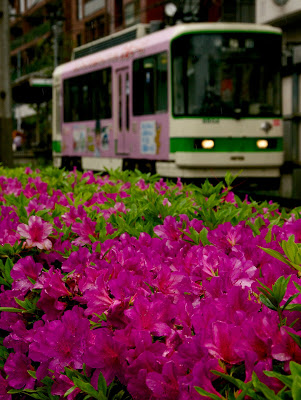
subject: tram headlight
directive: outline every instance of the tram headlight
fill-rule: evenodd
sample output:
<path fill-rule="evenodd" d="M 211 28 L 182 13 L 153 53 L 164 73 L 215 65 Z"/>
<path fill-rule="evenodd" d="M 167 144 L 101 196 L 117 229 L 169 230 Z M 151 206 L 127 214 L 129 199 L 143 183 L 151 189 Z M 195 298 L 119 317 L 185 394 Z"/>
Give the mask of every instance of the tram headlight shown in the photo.
<path fill-rule="evenodd" d="M 201 145 L 203 149 L 212 149 L 214 146 L 214 140 L 210 139 L 204 139 L 203 141 L 202 139 Z"/>
<path fill-rule="evenodd" d="M 268 144 L 268 140 L 264 139 L 261 139 L 257 140 L 256 144 L 259 149 L 265 149 L 267 148 L 269 143 Z"/>

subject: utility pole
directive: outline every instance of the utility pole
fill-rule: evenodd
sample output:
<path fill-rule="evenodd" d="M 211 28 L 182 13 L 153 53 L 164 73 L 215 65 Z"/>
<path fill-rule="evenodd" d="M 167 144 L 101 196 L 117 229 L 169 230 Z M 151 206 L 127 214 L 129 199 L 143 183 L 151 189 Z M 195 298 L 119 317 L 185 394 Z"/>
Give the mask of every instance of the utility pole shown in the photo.
<path fill-rule="evenodd" d="M 9 13 L 8 0 L 0 0 L 0 58 L 1 62 L 0 73 L 0 163 L 7 167 L 13 167 L 12 140 L 12 120 L 11 116 L 12 112 L 11 89 L 10 64 L 9 25 Z"/>

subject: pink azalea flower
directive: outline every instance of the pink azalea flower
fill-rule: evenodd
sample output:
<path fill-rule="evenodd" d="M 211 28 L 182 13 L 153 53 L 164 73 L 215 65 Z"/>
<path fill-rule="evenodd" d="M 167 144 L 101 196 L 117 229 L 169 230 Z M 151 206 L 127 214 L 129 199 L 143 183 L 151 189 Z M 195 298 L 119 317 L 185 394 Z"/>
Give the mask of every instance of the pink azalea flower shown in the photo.
<path fill-rule="evenodd" d="M 158 295 L 151 301 L 144 297 L 139 295 L 135 298 L 134 305 L 132 308 L 125 311 L 126 316 L 131 320 L 131 322 L 136 329 L 146 330 L 150 331 L 153 335 L 158 336 L 167 336 L 171 333 L 171 329 L 168 324 L 174 316 L 175 311 L 173 306 L 167 298 Z"/>
<path fill-rule="evenodd" d="M 4 366 L 4 371 L 8 376 L 7 381 L 9 385 L 15 389 L 23 389 L 21 388 L 33 389 L 35 381 L 27 372 L 29 370 L 33 370 L 30 359 L 23 354 L 19 353 L 11 353 L 7 359 Z"/>
<path fill-rule="evenodd" d="M 17 214 L 12 207 L 2 206 L 0 208 L 1 211 L 0 214 L 0 245 L 3 245 L 7 243 L 12 245 L 16 243 L 15 242 L 19 240 L 19 237 L 17 233 L 16 235 L 16 229 L 19 222 L 19 218 Z"/>
<path fill-rule="evenodd" d="M 166 198 L 164 198 L 162 203 L 165 207 L 166 204 L 169 208 L 171 205 L 170 201 Z"/>
<path fill-rule="evenodd" d="M 229 202 L 235 204 L 237 204 L 235 198 L 235 194 L 231 191 L 230 191 L 226 194 L 227 195 L 223 197 L 221 201 L 223 202 L 226 201 L 224 202 Z M 223 192 L 227 190 L 225 189 L 224 189 Z"/>
<path fill-rule="evenodd" d="M 86 200 L 85 206 L 89 207 L 94 204 L 103 204 L 108 201 L 107 197 L 105 196 L 103 192 L 98 192 L 93 194 L 92 198 L 87 201 Z"/>
<path fill-rule="evenodd" d="M 29 175 L 33 173 L 32 169 L 28 167 L 25 167 L 25 172 L 24 170 L 25 174 Z"/>
<path fill-rule="evenodd" d="M 86 315 L 91 315 L 94 313 L 101 314 L 109 308 L 113 304 L 114 300 L 110 296 L 104 280 L 103 276 L 99 276 L 96 281 L 95 285 L 90 289 L 86 290 L 83 297 L 86 302 L 87 300 L 87 307 L 86 312 L 85 310 Z"/>
<path fill-rule="evenodd" d="M 64 398 L 64 394 L 72 387 L 74 386 L 74 383 L 65 375 L 56 373 L 52 375 L 53 383 L 51 387 L 51 394 L 60 396 L 60 398 Z M 66 398 L 68 399 L 66 400 L 71 400 L 76 399 L 76 397 L 81 391 L 81 390 L 77 388 L 71 392 Z"/>
<path fill-rule="evenodd" d="M 38 329 L 43 325 L 43 321 L 38 321 L 34 323 L 33 329 L 27 330 L 25 325 L 23 321 L 19 320 L 11 327 L 12 331 L 11 334 L 4 338 L 3 344 L 8 348 L 13 348 L 16 353 L 27 353 L 29 348 L 29 344 L 32 342 L 33 336 Z"/>
<path fill-rule="evenodd" d="M 43 210 L 45 209 L 45 205 L 35 198 L 34 198 L 30 200 L 27 207 L 25 207 L 26 210 L 29 216 L 34 210 L 34 214 L 35 213 L 38 211 Z"/>
<path fill-rule="evenodd" d="M 164 361 L 162 357 L 159 357 L 150 351 L 145 351 L 140 354 L 138 358 L 131 363 L 128 367 L 125 372 L 126 376 L 125 376 L 127 383 L 127 387 L 129 391 L 135 400 L 146 399 L 150 399 L 152 393 L 146 384 L 146 379 L 149 372 L 156 372 L 161 373 L 162 369 L 162 364 Z"/>
<path fill-rule="evenodd" d="M 24 224 L 19 224 L 17 228 L 17 232 L 18 232 L 20 236 L 26 238 L 25 247 L 29 248 L 36 247 L 42 250 L 50 250 L 52 247 L 52 242 L 47 238 L 52 232 L 52 224 L 42 220 L 42 218 L 37 216 L 31 216 L 28 221 L 28 225 Z"/>
<path fill-rule="evenodd" d="M 60 297 L 71 296 L 70 292 L 63 281 L 63 276 L 59 270 L 55 270 L 52 268 L 47 272 L 43 272 L 38 279 L 35 285 L 34 284 L 34 289 L 42 289 L 40 297 L 37 303 L 37 307 L 41 308 L 45 313 L 42 319 L 47 319 L 52 320 L 57 318 L 61 315 L 67 304 L 63 301 L 59 301 Z"/>
<path fill-rule="evenodd" d="M 147 188 L 151 185 L 145 183 L 145 180 L 144 179 L 140 179 L 136 184 L 137 188 L 138 186 L 140 190 L 144 190 L 149 189 Z"/>
<path fill-rule="evenodd" d="M 36 281 L 41 272 L 43 267 L 41 263 L 36 263 L 31 256 L 27 256 L 17 261 L 17 262 L 13 267 L 11 271 L 11 276 L 14 280 L 12 287 L 21 290 L 24 294 L 33 287 L 33 283 L 27 278 L 30 278 L 35 281 Z"/>
<path fill-rule="evenodd" d="M 117 212 L 124 213 L 125 213 L 129 210 L 125 207 L 124 203 L 118 202 L 116 203 L 115 203 L 114 207 L 113 207 L 106 209 L 101 210 L 101 214 L 102 213 L 105 220 L 108 220 L 112 214 L 117 214 Z"/>
<path fill-rule="evenodd" d="M 272 355 L 274 359 L 285 362 L 294 361 L 301 364 L 301 350 L 297 343 L 293 339 L 288 333 L 289 332 L 296 335 L 300 337 L 301 331 L 297 332 L 293 329 L 288 327 L 281 327 L 279 334 L 272 348 Z"/>
<path fill-rule="evenodd" d="M 91 220 L 92 219 L 88 217 L 84 217 L 82 221 L 83 222 L 74 222 L 72 226 L 72 231 L 80 236 L 71 242 L 76 245 L 80 245 L 91 244 L 91 240 L 89 236 L 91 235 L 91 236 L 95 237 L 95 232 L 96 222 Z"/>
<path fill-rule="evenodd" d="M 85 247 L 80 247 L 78 251 L 75 251 L 71 253 L 67 260 L 64 261 L 62 265 L 62 270 L 65 272 L 70 272 L 75 270 L 78 273 L 83 273 L 86 268 L 86 267 L 90 266 L 92 261 L 93 261 L 93 257 L 89 250 Z"/>
<path fill-rule="evenodd" d="M 14 194 L 15 196 L 19 196 L 22 191 L 22 183 L 16 178 L 9 178 L 1 177 L 0 184 L 0 186 L 2 190 L 5 194 Z"/>
<path fill-rule="evenodd" d="M 149 372 L 146 378 L 146 383 L 148 387 L 151 391 L 154 399 L 167 400 L 173 400 L 177 398 L 179 393 L 179 388 L 178 381 L 175 369 L 174 361 L 168 361 L 163 367 L 162 373 L 160 374 L 156 372 Z"/>
<path fill-rule="evenodd" d="M 123 357 L 126 347 L 120 343 L 116 341 L 109 331 L 106 329 L 99 329 L 93 332 L 93 339 L 89 342 L 91 343 L 84 357 L 85 364 L 90 367 L 100 369 L 105 378 L 108 386 L 111 383 L 115 376 L 119 377 L 119 378 L 123 376 L 126 365 L 125 359 Z"/>
<path fill-rule="evenodd" d="M 218 377 L 210 371 L 215 370 L 222 372 L 226 372 L 219 366 L 218 360 L 214 359 L 209 359 L 206 357 L 195 364 L 192 371 L 192 374 L 187 377 L 192 395 L 192 398 L 196 400 L 200 399 L 200 395 L 196 392 L 194 388 L 195 386 L 200 387 L 209 392 L 214 394 L 222 399 L 223 398 L 216 390 L 213 386 L 212 382 Z"/>
<path fill-rule="evenodd" d="M 82 174 L 81 182 L 82 181 L 86 178 L 89 178 L 87 179 L 86 180 L 86 184 L 92 184 L 96 182 L 96 180 L 94 176 L 93 171 L 87 171 Z"/>
<path fill-rule="evenodd" d="M 50 361 L 49 368 L 54 370 L 58 373 L 63 372 L 66 365 L 70 366 L 71 368 L 80 369 L 83 363 L 83 357 L 86 351 L 87 346 L 90 333 L 90 321 L 84 317 L 82 309 L 77 306 L 71 310 L 65 312 L 61 320 L 46 322 L 45 326 L 37 330 L 29 349 L 29 355 L 32 360 L 40 362 Z"/>
<path fill-rule="evenodd" d="M 207 347 L 208 351 L 214 358 L 223 360 L 227 363 L 231 364 L 235 364 L 244 360 L 237 354 L 237 350 L 240 346 L 241 329 L 238 327 L 221 321 L 217 321 L 212 324 L 212 340 L 211 338 L 205 343 L 205 347 Z"/>
<path fill-rule="evenodd" d="M 69 226 L 75 222 L 77 218 L 81 219 L 82 221 L 87 215 L 87 214 L 82 205 L 79 205 L 77 209 L 73 206 L 70 207 L 70 211 L 63 214 L 62 215 L 62 220 L 67 224 L 65 225 Z"/>
<path fill-rule="evenodd" d="M 153 285 L 157 287 L 160 292 L 174 299 L 176 299 L 185 292 L 189 292 L 191 286 L 189 278 L 185 275 L 179 272 L 172 271 L 169 267 L 163 265 L 158 273 L 157 278 L 153 281 Z"/>
<path fill-rule="evenodd" d="M 176 240 L 180 239 L 183 235 L 181 231 L 182 227 L 182 223 L 177 221 L 175 217 L 169 216 L 167 216 L 164 220 L 163 225 L 159 225 L 155 226 L 153 230 L 154 230 L 155 234 L 159 236 L 161 238 L 165 238 L 169 240 Z"/>
<path fill-rule="evenodd" d="M 169 187 L 166 183 L 166 181 L 165 183 L 162 177 L 158 182 L 155 183 L 154 187 L 157 192 L 162 195 L 166 193 L 169 188 Z"/>
<path fill-rule="evenodd" d="M 12 396 L 13 395 L 6 393 L 10 390 L 7 379 L 4 379 L 0 373 L 0 400 L 11 400 Z"/>

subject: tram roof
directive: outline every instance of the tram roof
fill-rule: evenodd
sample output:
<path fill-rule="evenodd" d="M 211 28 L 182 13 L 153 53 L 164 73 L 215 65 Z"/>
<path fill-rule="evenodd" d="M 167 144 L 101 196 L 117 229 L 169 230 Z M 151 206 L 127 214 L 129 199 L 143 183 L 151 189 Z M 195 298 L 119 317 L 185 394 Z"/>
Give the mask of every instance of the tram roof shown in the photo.
<path fill-rule="evenodd" d="M 170 41 L 174 38 L 186 33 L 199 31 L 210 32 L 214 31 L 219 32 L 225 32 L 229 31 L 236 32 L 260 32 L 281 34 L 281 29 L 267 25 L 248 23 L 224 23 L 219 22 L 215 23 L 198 23 L 180 24 L 160 30 L 117 46 L 70 61 L 57 67 L 54 71 L 53 78 L 63 75 L 77 75 L 96 68 L 100 63 L 109 63 L 112 61 L 122 61 L 134 56 L 138 53 L 143 54 L 145 50 L 154 47 L 158 47 L 163 44 Z"/>

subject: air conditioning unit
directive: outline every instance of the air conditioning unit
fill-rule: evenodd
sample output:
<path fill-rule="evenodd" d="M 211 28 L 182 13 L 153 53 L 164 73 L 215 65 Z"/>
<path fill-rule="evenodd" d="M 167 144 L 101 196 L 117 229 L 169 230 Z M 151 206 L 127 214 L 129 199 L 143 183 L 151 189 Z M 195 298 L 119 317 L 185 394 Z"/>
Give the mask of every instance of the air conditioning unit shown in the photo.
<path fill-rule="evenodd" d="M 110 35 L 96 40 L 80 46 L 73 49 L 72 55 L 72 59 L 76 59 L 116 46 L 146 35 L 150 32 L 149 24 L 138 24 L 133 26 L 116 33 Z"/>

